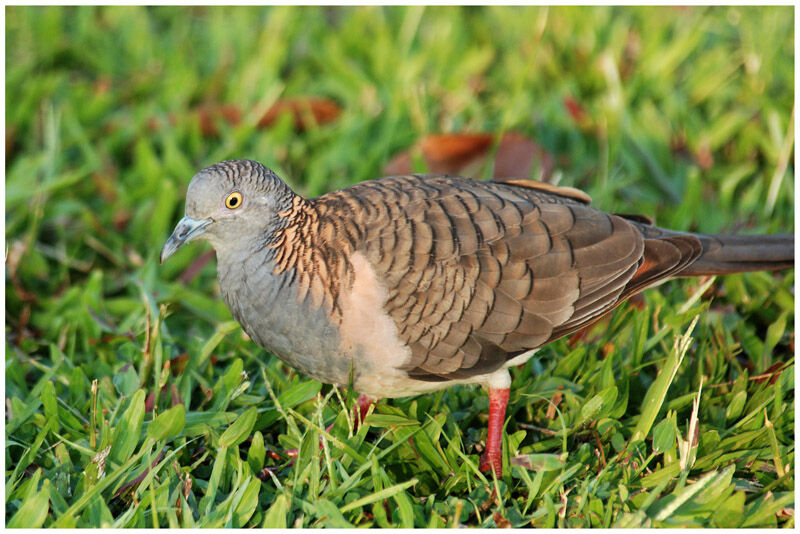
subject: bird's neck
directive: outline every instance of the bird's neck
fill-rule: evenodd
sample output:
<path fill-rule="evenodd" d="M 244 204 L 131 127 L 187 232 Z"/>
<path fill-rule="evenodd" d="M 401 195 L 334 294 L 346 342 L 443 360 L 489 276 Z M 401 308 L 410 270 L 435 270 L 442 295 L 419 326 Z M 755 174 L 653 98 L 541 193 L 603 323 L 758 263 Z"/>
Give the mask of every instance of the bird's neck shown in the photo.
<path fill-rule="evenodd" d="M 347 383 L 351 361 L 338 356 L 341 315 L 339 294 L 349 288 L 352 268 L 344 256 L 348 253 L 346 246 L 336 246 L 336 234 L 324 216 L 320 216 L 312 202 L 296 197 L 289 208 L 279 214 L 260 239 L 247 239 L 250 247 L 247 251 L 236 251 L 226 248 L 218 253 L 218 276 L 223 297 L 234 317 L 254 341 L 277 355 L 292 366 L 311 376 L 327 382 Z"/>
<path fill-rule="evenodd" d="M 351 244 L 346 240 L 340 239 L 338 228 L 335 222 L 319 212 L 315 203 L 295 194 L 286 209 L 277 213 L 278 220 L 265 246 L 266 255 L 273 268 L 272 272 L 287 284 L 295 285 L 301 300 L 306 299 L 323 308 L 336 320 L 339 316 L 339 294 L 342 289 L 350 286 L 352 275 L 352 268 L 347 258 Z"/>

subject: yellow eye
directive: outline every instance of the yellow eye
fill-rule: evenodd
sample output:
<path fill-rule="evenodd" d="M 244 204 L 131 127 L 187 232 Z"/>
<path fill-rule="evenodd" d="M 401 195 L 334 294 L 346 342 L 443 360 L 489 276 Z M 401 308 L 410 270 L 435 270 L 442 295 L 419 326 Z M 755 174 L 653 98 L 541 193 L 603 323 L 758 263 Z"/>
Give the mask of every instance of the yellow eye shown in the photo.
<path fill-rule="evenodd" d="M 238 191 L 234 191 L 227 196 L 225 200 L 225 206 L 230 209 L 236 209 L 241 205 L 242 201 L 242 194 Z"/>

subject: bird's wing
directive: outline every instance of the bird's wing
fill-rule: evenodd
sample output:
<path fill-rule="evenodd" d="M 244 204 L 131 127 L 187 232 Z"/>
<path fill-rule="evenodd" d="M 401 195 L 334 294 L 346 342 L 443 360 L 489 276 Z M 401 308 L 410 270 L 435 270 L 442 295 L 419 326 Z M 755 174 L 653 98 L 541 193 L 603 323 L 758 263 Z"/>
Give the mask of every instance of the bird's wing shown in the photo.
<path fill-rule="evenodd" d="M 494 371 L 513 356 L 575 331 L 614 308 L 622 299 L 667 275 L 685 253 L 668 243 L 652 245 L 633 224 L 622 217 L 604 213 L 588 206 L 589 197 L 579 191 L 526 180 L 498 183 L 443 176 L 405 176 L 366 182 L 320 198 L 342 216 L 341 224 L 373 266 L 379 279 L 384 282 L 389 296 L 384 308 L 395 322 L 401 339 L 411 348 L 412 357 L 405 367 L 411 377 L 423 380 L 443 380 L 469 377 Z"/>

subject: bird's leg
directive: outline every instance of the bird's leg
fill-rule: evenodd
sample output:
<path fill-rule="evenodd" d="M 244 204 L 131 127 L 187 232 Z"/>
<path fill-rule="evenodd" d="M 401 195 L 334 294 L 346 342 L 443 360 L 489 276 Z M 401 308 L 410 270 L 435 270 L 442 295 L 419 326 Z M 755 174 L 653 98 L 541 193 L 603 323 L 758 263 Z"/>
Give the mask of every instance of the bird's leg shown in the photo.
<path fill-rule="evenodd" d="M 502 432 L 509 396 L 510 388 L 504 388 L 502 389 L 489 389 L 489 398 L 490 402 L 489 411 L 488 431 L 486 447 L 481 457 L 479 465 L 479 469 L 484 472 L 494 470 L 497 477 L 502 476 Z"/>
<path fill-rule="evenodd" d="M 353 430 L 356 431 L 364 420 L 371 405 L 377 400 L 361 393 L 357 399 L 357 408 L 354 406 L 354 425 Z M 357 413 L 358 417 L 355 417 Z"/>

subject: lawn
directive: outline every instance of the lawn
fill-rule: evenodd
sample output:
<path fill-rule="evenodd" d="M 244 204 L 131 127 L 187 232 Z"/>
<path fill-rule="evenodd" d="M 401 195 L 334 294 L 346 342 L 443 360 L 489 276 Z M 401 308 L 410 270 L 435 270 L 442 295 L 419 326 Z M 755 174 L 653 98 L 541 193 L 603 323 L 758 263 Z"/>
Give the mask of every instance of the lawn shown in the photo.
<path fill-rule="evenodd" d="M 492 156 L 504 134 L 525 136 L 531 177 L 584 189 L 605 211 L 647 214 L 663 227 L 700 232 L 794 233 L 794 10 L 790 6 L 687 8 L 423 8 L 6 7 L 6 243 L 5 506 L 7 527 L 481 526 L 592 527 L 628 526 L 794 527 L 794 271 L 672 281 L 621 307 L 592 329 L 554 342 L 514 372 L 505 430 L 505 474 L 497 480 L 476 470 L 486 435 L 488 396 L 479 388 L 459 386 L 425 396 L 382 401 L 355 434 L 348 421 L 356 393 L 309 380 L 246 338 L 222 302 L 208 245 L 193 243 L 159 266 L 159 249 L 182 214 L 186 186 L 196 170 L 220 160 L 242 156 L 266 163 L 303 195 L 312 196 L 378 176 L 404 150 L 412 170 L 425 171 L 439 146 L 428 134 L 488 134 L 488 156 L 464 170 L 481 178 L 493 173 Z M 294 464 L 285 453 L 298 448 Z"/>

